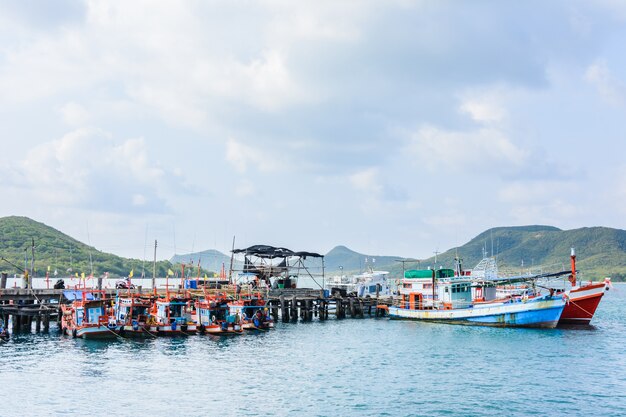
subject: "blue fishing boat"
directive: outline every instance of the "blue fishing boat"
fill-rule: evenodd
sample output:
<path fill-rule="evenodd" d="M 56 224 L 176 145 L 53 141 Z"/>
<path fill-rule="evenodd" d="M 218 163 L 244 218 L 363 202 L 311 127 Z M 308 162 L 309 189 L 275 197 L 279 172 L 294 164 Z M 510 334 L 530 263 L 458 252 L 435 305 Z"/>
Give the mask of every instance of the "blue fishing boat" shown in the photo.
<path fill-rule="evenodd" d="M 497 283 L 485 280 L 477 281 L 464 274 L 455 274 L 453 270 L 406 271 L 400 290 L 401 296 L 398 304 L 389 307 L 389 317 L 393 319 L 402 319 L 417 320 L 455 324 L 478 325 L 502 327 L 530 327 L 555 328 L 567 301 L 560 295 L 556 296 L 548 295 L 530 297 L 526 296 L 512 297 L 505 299 L 496 299 L 496 289 Z"/>

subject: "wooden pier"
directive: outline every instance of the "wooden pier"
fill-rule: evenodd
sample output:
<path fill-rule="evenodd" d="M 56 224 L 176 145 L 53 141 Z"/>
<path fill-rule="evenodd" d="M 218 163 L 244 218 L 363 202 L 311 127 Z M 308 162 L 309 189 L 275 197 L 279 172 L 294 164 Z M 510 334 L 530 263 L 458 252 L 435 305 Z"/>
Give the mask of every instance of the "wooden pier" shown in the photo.
<path fill-rule="evenodd" d="M 387 308 L 392 301 L 391 297 L 365 298 L 335 295 L 330 297 L 325 296 L 324 290 L 306 289 L 276 289 L 268 291 L 267 304 L 276 323 L 281 319 L 285 322 L 310 321 L 317 316 L 321 321 L 329 319 L 331 310 L 337 319 L 342 319 L 347 317 L 356 318 L 373 317 L 378 317 L 386 314 Z"/>
<path fill-rule="evenodd" d="M 276 289 L 265 292 L 268 307 L 275 321 L 281 320 L 286 323 L 301 321 L 307 322 L 316 317 L 323 321 L 328 319 L 332 316 L 338 319 L 343 319 L 347 317 L 360 318 L 385 315 L 387 306 L 391 303 L 392 298 L 361 298 L 353 296 L 343 296 L 337 295 L 326 297 L 324 290 L 306 289 L 293 289 Z M 7 327 L 11 316 L 13 333 L 24 331 L 30 332 L 34 321 L 36 332 L 45 332 L 49 331 L 51 320 L 60 323 L 60 305 L 68 301 L 64 297 L 64 291 L 71 291 L 76 289 L 33 289 L 9 288 L 0 290 L 0 317 Z M 211 289 L 211 292 L 225 292 L 235 296 L 235 290 L 230 288 Z M 104 289 L 104 293 L 113 298 L 118 291 L 125 291 L 116 289 Z M 198 290 L 189 293 L 199 295 L 203 292 Z M 165 295 L 165 290 L 158 290 L 158 294 Z M 133 292 L 142 292 L 140 287 Z"/>
<path fill-rule="evenodd" d="M 36 332 L 44 331 L 45 332 L 49 331 L 50 321 L 58 321 L 59 315 L 60 304 L 65 302 L 63 292 L 72 289 L 32 289 L 11 288 L 7 289 L 0 289 L 0 317 L 7 327 L 9 322 L 9 317 L 12 317 L 12 329 L 13 333 L 24 331 L 31 331 L 33 320 L 35 323 Z M 115 289 L 106 290 L 107 295 L 115 295 Z"/>

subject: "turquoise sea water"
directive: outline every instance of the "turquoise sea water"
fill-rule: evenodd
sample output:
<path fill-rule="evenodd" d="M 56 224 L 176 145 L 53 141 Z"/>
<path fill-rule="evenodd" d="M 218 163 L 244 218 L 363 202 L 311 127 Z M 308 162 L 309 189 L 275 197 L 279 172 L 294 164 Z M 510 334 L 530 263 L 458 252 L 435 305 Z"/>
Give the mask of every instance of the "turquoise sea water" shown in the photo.
<path fill-rule="evenodd" d="M 9 341 L 0 345 L 0 382 L 2 389 L 0 416 L 94 415 L 147 416 L 496 416 L 546 415 L 551 416 L 626 416 L 626 285 L 617 285 L 604 298 L 593 321 L 594 326 L 583 329 L 503 329 L 369 319 L 352 319 L 278 325 L 273 331 L 221 339 L 210 336 L 139 341 L 126 340 L 105 342 L 77 340 L 60 336 L 55 327 L 48 335 L 32 334 L 13 335 Z"/>

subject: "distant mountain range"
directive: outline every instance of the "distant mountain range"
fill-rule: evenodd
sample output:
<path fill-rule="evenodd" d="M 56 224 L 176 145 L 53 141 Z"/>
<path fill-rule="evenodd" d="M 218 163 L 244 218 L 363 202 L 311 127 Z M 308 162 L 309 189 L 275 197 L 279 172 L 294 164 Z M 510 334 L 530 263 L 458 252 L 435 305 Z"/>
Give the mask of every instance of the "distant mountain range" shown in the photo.
<path fill-rule="evenodd" d="M 231 256 L 214 249 L 211 249 L 203 251 L 180 255 L 174 255 L 170 260 L 171 263 L 176 264 L 183 263 L 195 265 L 199 262 L 202 268 L 212 271 L 220 271 L 223 266 L 227 272 L 230 267 Z"/>
<path fill-rule="evenodd" d="M 465 268 L 471 268 L 479 262 L 485 253 L 497 255 L 500 266 L 514 270 L 519 270 L 542 265 L 554 270 L 569 268 L 570 247 L 577 248 L 578 268 L 585 277 L 599 279 L 609 275 L 617 282 L 626 279 L 626 230 L 598 227 L 563 230 L 549 226 L 528 226 L 492 228 L 482 233 L 463 245 L 437 255 L 436 264 L 435 257 L 405 262 L 406 269 L 433 266 L 453 267 L 455 255 L 462 259 Z M 145 270 L 146 276 L 152 276 L 152 263 L 101 252 L 48 226 L 25 217 L 0 217 L 0 255 L 9 261 L 0 263 L 0 271 L 15 274 L 27 263 L 30 269 L 31 239 L 35 240 L 36 251 L 35 264 L 37 275 L 44 275 L 48 266 L 65 276 L 70 273 L 90 273 L 93 264 L 94 277 L 107 272 L 112 276 L 127 276 L 132 269 L 136 278 Z M 326 254 L 324 260 L 326 274 L 331 275 L 356 273 L 367 269 L 388 270 L 395 277 L 402 276 L 402 257 L 366 254 L 355 252 L 344 246 L 337 246 Z M 199 252 L 175 255 L 168 261 L 158 261 L 157 266 L 157 276 L 163 276 L 178 263 L 195 264 L 199 261 L 204 270 L 220 272 L 223 264 L 227 271 L 230 266 L 230 255 L 212 249 Z M 241 262 L 237 258 L 234 268 L 241 269 Z"/>

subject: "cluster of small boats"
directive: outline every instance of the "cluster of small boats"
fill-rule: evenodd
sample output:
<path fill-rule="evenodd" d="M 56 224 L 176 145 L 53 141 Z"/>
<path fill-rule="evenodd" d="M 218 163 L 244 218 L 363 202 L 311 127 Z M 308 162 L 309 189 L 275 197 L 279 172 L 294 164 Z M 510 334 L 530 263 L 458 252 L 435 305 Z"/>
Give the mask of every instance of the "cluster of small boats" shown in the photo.
<path fill-rule="evenodd" d="M 172 294 L 168 291 L 165 295 L 134 293 L 132 289 L 118 291 L 115 297 L 107 297 L 106 292 L 92 289 L 64 290 L 64 295 L 70 302 L 61 306 L 61 327 L 64 334 L 84 338 L 132 338 L 170 336 L 183 336 L 197 334 L 224 335 L 239 335 L 246 331 L 265 331 L 274 327 L 274 323 L 265 304 L 265 299 L 260 292 L 232 295 L 217 291 L 209 292 L 205 291 L 197 292 L 186 291 Z"/>
<path fill-rule="evenodd" d="M 610 286 L 610 280 L 582 283 L 576 279 L 576 256 L 572 248 L 571 261 L 571 270 L 546 274 L 526 275 L 511 277 L 499 277 L 494 258 L 486 258 L 472 270 L 464 271 L 457 259 L 456 269 L 422 270 L 407 270 L 399 286 L 400 296 L 396 303 L 388 308 L 389 316 L 394 319 L 404 319 L 463 324 L 505 327 L 538 327 L 551 328 L 565 324 L 589 324 L 602 297 Z M 550 280 L 563 275 L 568 277 L 569 287 L 549 287 Z"/>

